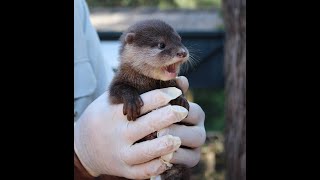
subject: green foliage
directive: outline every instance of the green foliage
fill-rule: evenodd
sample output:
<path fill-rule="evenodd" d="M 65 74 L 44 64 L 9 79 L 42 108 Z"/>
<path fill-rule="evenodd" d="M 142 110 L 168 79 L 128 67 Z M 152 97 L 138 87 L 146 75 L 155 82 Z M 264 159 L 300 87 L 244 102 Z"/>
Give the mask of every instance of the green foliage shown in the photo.
<path fill-rule="evenodd" d="M 173 9 L 178 7 L 178 6 L 174 1 L 170 0 L 165 0 L 161 1 L 157 4 L 153 5 L 155 6 L 162 10 L 169 9 Z"/>
<path fill-rule="evenodd" d="M 224 110 L 225 98 L 224 89 L 190 89 L 193 95 L 193 101 L 201 106 L 204 111 L 206 115 L 205 126 L 207 131 L 224 131 L 225 123 L 225 115 Z"/>
<path fill-rule="evenodd" d="M 208 8 L 212 7 L 219 8 L 221 7 L 221 0 L 174 0 L 174 1 L 178 6 L 180 8 L 194 9 L 199 8 Z"/>
<path fill-rule="evenodd" d="M 90 8 L 91 7 L 131 7 L 146 6 L 157 7 L 161 9 L 184 8 L 190 9 L 203 8 L 210 8 L 214 7 L 219 9 L 221 6 L 221 0 L 86 0 Z"/>

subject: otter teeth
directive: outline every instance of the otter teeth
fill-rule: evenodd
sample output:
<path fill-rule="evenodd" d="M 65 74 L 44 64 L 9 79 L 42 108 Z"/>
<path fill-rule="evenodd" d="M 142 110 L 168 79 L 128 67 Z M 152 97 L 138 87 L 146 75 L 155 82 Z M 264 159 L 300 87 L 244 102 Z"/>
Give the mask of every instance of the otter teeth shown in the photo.
<path fill-rule="evenodd" d="M 176 71 L 176 64 L 172 64 L 170 65 L 169 65 L 165 67 L 166 71 L 168 71 L 170 73 L 175 73 Z"/>

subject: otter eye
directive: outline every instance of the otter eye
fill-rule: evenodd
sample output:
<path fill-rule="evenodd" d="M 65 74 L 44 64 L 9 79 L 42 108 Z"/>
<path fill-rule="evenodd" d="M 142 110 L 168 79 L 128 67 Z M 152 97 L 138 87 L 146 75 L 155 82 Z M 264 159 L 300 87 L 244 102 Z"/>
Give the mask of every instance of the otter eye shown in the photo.
<path fill-rule="evenodd" d="M 163 43 L 159 43 L 158 46 L 159 49 L 164 49 L 165 48 L 165 44 Z"/>

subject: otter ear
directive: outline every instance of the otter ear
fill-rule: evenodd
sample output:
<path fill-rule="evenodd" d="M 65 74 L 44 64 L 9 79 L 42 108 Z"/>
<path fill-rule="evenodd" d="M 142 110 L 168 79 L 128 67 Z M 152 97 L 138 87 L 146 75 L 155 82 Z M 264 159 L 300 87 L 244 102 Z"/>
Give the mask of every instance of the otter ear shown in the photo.
<path fill-rule="evenodd" d="M 134 33 L 127 33 L 125 38 L 125 42 L 129 44 L 131 44 L 133 42 L 135 35 Z"/>

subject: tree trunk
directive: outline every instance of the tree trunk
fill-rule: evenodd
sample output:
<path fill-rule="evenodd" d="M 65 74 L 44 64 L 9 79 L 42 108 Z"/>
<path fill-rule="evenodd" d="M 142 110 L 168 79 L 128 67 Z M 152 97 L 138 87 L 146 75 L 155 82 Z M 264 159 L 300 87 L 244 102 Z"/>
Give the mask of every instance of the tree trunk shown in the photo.
<path fill-rule="evenodd" d="M 226 32 L 225 53 L 225 66 L 226 92 L 226 125 L 225 138 L 226 160 L 226 180 L 246 180 L 246 0 L 223 0 L 222 5 Z"/>

